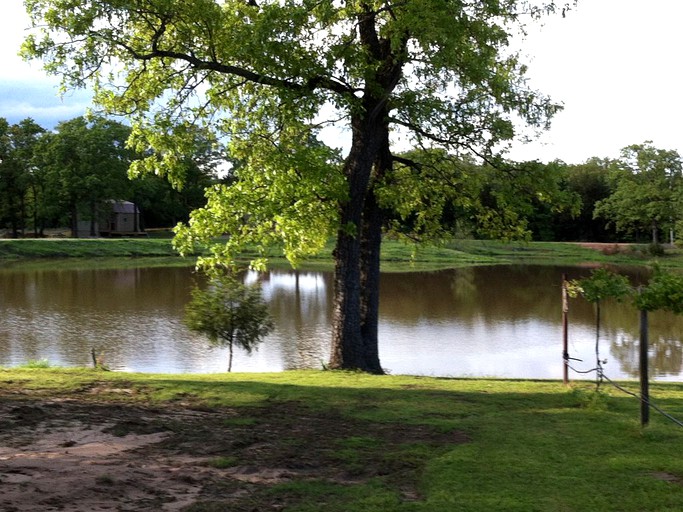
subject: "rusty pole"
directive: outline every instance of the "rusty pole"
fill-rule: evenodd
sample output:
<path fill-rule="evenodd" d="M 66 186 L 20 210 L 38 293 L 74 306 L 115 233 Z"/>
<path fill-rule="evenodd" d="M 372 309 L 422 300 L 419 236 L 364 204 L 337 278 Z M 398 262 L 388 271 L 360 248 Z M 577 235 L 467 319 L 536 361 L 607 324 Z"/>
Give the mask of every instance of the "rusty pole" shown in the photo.
<path fill-rule="evenodd" d="M 640 354 L 640 379 L 641 401 L 641 426 L 644 427 L 648 425 L 649 421 L 649 392 L 648 357 L 648 313 L 645 309 L 640 311 L 640 345 L 639 350 Z"/>
<path fill-rule="evenodd" d="M 567 276 L 563 272 L 562 277 L 562 315 L 563 337 L 563 381 L 565 386 L 569 385 L 568 372 L 568 362 L 569 358 L 568 351 L 568 298 L 566 282 Z"/>

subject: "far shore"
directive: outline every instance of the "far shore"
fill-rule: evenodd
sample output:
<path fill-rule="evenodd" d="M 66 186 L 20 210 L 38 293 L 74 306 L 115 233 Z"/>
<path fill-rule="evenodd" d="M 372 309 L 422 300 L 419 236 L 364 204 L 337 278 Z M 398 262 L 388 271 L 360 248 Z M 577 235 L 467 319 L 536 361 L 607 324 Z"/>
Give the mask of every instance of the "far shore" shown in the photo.
<path fill-rule="evenodd" d="M 382 248 L 382 267 L 384 271 L 431 270 L 466 266 L 500 264 L 571 265 L 593 264 L 604 265 L 650 265 L 655 261 L 663 267 L 683 268 L 683 251 L 675 247 L 663 247 L 662 252 L 654 253 L 648 244 L 571 242 L 508 242 L 477 240 L 453 240 L 437 246 L 415 247 L 396 240 L 386 239 Z M 149 258 L 157 260 L 154 264 L 175 265 L 193 265 L 197 258 L 193 256 L 183 258 L 174 250 L 171 239 L 167 237 L 150 237 L 146 238 L 126 238 L 106 239 L 42 238 L 0 239 L 0 261 L 2 265 L 25 263 L 29 260 L 37 262 L 60 259 L 66 259 L 92 266 L 114 259 L 124 265 L 132 259 Z M 332 241 L 321 254 L 304 262 L 302 268 L 332 269 Z M 274 247 L 270 252 L 269 261 L 271 265 L 279 267 L 289 265 Z M 246 262 L 255 255 L 256 251 L 247 251 L 240 256 Z"/>

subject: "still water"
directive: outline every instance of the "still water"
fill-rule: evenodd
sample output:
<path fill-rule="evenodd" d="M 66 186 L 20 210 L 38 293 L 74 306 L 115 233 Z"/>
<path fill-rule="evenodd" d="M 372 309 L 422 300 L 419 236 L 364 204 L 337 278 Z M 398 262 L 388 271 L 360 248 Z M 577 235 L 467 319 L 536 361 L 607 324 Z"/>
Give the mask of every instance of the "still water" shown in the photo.
<path fill-rule="evenodd" d="M 492 266 L 423 273 L 387 273 L 382 275 L 380 309 L 380 355 L 383 368 L 394 374 L 467 377 L 562 378 L 561 274 L 576 278 L 588 275 L 587 269 L 531 266 Z M 190 268 L 151 268 L 76 270 L 24 269 L 19 267 L 0 270 L 0 366 L 12 366 L 46 358 L 52 365 L 91 366 L 91 349 L 95 349 L 112 369 L 147 372 L 222 372 L 227 368 L 227 350 L 209 348 L 204 337 L 189 331 L 181 321 L 192 287 L 202 281 Z M 277 327 L 251 357 L 237 349 L 232 370 L 248 372 L 320 367 L 328 359 L 331 316 L 332 277 L 329 273 L 273 271 L 260 276 L 248 274 L 246 280 L 260 279 Z M 601 358 L 606 359 L 605 372 L 611 379 L 636 378 L 638 367 L 638 313 L 628 305 L 605 304 L 600 344 Z M 683 320 L 671 315 L 651 315 L 651 372 L 654 379 L 683 381 Z M 569 348 L 575 368 L 585 370 L 595 367 L 595 332 L 593 307 L 580 299 L 570 300 Z M 594 374 L 571 374 L 571 378 L 594 378 Z"/>

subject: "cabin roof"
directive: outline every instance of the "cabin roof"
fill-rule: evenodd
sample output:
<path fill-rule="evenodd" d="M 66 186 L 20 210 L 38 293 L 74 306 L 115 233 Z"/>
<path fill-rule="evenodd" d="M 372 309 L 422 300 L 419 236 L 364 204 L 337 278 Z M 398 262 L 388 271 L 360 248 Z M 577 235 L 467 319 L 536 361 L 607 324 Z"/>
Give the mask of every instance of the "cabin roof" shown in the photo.
<path fill-rule="evenodd" d="M 115 201 L 112 205 L 112 210 L 114 213 L 127 214 L 132 214 L 136 213 L 136 207 L 134 203 L 127 201 Z"/>

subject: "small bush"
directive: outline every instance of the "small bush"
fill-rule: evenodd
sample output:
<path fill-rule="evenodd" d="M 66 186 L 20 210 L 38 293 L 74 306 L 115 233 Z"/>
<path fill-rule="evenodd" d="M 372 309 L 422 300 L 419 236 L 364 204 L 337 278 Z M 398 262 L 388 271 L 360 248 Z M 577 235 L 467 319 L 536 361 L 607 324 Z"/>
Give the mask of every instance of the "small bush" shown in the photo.
<path fill-rule="evenodd" d="M 186 305 L 185 323 L 191 330 L 205 334 L 213 346 L 225 347 L 229 349 L 228 371 L 232 370 L 233 346 L 238 345 L 250 354 L 273 328 L 274 324 L 269 312 L 268 306 L 262 297 L 260 286 L 247 286 L 238 281 L 232 274 L 214 276 L 209 282 L 206 290 L 195 288 L 192 292 L 192 300 Z"/>
<path fill-rule="evenodd" d="M 652 243 L 648 245 L 648 252 L 650 256 L 657 257 L 661 257 L 665 255 L 666 253 L 663 245 L 659 243 Z"/>
<path fill-rule="evenodd" d="M 225 456 L 223 457 L 219 457 L 211 460 L 206 463 L 213 468 L 220 469 L 224 469 L 236 466 L 238 461 L 236 457 Z"/>
<path fill-rule="evenodd" d="M 36 369 L 39 368 L 45 369 L 51 367 L 51 365 L 47 359 L 43 358 L 44 359 L 36 360 L 29 360 L 26 364 L 19 366 L 22 368 Z"/>
<path fill-rule="evenodd" d="M 604 246 L 601 250 L 602 254 L 610 256 L 615 255 L 620 253 L 620 249 L 619 245 L 615 244 L 611 245 Z"/>
<path fill-rule="evenodd" d="M 609 397 L 599 390 L 590 390 L 574 389 L 572 394 L 576 400 L 579 407 L 596 411 L 604 411 L 608 410 L 608 404 Z"/>

